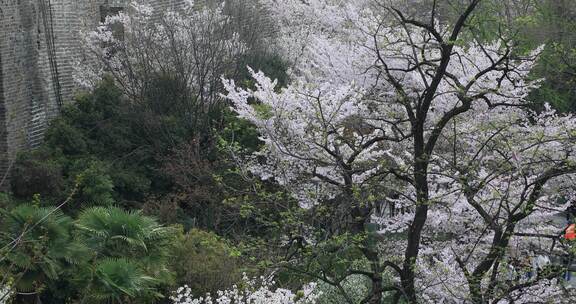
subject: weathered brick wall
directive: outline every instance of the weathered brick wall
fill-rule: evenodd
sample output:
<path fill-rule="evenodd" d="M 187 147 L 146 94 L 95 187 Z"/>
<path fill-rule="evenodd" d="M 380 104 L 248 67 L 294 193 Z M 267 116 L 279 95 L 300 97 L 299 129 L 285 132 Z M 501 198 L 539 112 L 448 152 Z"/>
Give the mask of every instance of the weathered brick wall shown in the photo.
<path fill-rule="evenodd" d="M 2 109 L 0 120 L 0 150 L 2 154 L 0 166 L 0 174 L 3 175 L 18 150 L 28 146 L 29 138 L 28 130 L 31 124 L 35 123 L 42 114 L 33 109 L 46 100 L 43 88 L 42 76 L 39 67 L 39 50 L 38 46 L 40 42 L 39 31 L 37 27 L 39 12 L 36 1 L 16 0 L 0 0 L 0 55 L 2 59 Z"/>
<path fill-rule="evenodd" d="M 100 19 L 100 5 L 105 0 L 50 0 L 51 4 L 51 14 L 49 22 L 53 34 L 43 39 L 45 48 L 41 59 L 43 75 L 45 79 L 45 83 L 50 84 L 44 88 L 48 90 L 48 101 L 45 107 L 47 122 L 58 114 L 58 103 L 59 99 L 63 103 L 71 102 L 76 92 L 76 86 L 73 77 L 73 68 L 76 62 L 80 59 L 81 53 L 80 49 L 81 45 L 81 32 L 92 29 L 97 26 Z M 55 72 L 50 70 L 50 62 L 47 41 L 51 37 L 53 40 L 54 57 L 57 64 L 57 77 L 59 88 L 60 89 L 56 90 L 52 74 Z M 34 143 L 35 146 L 41 140 L 41 136 Z M 56 96 L 57 90 L 60 93 L 60 99 Z"/>
<path fill-rule="evenodd" d="M 149 0 L 151 5 L 152 5 L 157 12 L 165 12 L 169 10 L 177 9 L 181 7 L 185 4 L 185 2 L 181 0 Z"/>
<path fill-rule="evenodd" d="M 7 172 L 7 149 L 5 124 L 0 121 L 0 172 Z M 5 117 L 4 92 L 4 87 L 3 83 L 4 83 L 3 79 L 4 77 L 2 59 L 1 44 L 0 47 L 0 117 Z M 0 43 L 4 37 L 0 31 Z M 0 18 L 2 18 L 1 11 L 0 13 Z M 2 22 L 0 22 L 0 26 L 2 26 Z"/>

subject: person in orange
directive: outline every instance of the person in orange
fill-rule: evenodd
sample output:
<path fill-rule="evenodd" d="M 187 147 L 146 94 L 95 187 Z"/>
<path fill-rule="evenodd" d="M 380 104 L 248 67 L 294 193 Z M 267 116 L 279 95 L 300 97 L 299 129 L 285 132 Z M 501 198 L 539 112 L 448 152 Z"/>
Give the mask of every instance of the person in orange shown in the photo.
<path fill-rule="evenodd" d="M 571 224 L 566 228 L 565 232 L 565 236 L 564 236 L 566 240 L 575 240 L 576 238 L 576 224 Z"/>

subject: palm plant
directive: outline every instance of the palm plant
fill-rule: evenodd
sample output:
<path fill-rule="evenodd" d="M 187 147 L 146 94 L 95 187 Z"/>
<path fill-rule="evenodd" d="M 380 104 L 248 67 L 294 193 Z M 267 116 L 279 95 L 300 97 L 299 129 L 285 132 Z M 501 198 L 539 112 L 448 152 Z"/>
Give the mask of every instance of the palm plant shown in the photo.
<path fill-rule="evenodd" d="M 81 262 L 84 250 L 79 244 L 73 242 L 72 236 L 73 220 L 56 208 L 47 208 L 24 204 L 9 210 L 1 210 L 0 235 L 0 276 L 2 284 L 9 281 L 17 293 L 36 295 L 52 282 L 57 281 L 65 269 Z"/>
<path fill-rule="evenodd" d="M 160 285 L 171 281 L 171 272 L 167 269 L 169 252 L 172 241 L 173 230 L 157 223 L 154 219 L 133 211 L 125 211 L 116 207 L 93 207 L 82 212 L 76 222 L 76 239 L 92 251 L 92 263 L 78 277 L 88 285 L 86 297 L 96 302 L 119 302 L 128 299 L 138 299 L 139 303 L 159 296 L 155 289 Z"/>
<path fill-rule="evenodd" d="M 137 298 L 139 304 L 147 298 L 152 298 L 159 295 L 155 291 L 154 287 L 159 281 L 147 275 L 146 275 L 136 261 L 123 258 L 103 258 L 95 261 L 92 271 L 92 280 L 89 282 L 87 292 L 83 302 L 104 303 L 126 303 Z"/>

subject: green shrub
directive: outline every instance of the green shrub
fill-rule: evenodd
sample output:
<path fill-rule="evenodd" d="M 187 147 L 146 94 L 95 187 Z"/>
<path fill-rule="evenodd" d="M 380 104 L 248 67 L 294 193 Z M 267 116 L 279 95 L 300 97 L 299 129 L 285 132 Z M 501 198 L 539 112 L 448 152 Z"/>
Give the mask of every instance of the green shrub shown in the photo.
<path fill-rule="evenodd" d="M 65 185 L 62 166 L 59 160 L 53 157 L 50 152 L 45 149 L 37 150 L 20 154 L 15 162 L 10 180 L 12 191 L 16 198 L 27 199 L 31 199 L 34 194 L 39 194 L 43 197 L 59 197 Z"/>
<path fill-rule="evenodd" d="M 195 295 L 202 295 L 208 292 L 214 293 L 218 290 L 224 290 L 241 281 L 240 261 L 237 250 L 215 234 L 214 233 L 193 229 L 179 238 L 174 254 L 173 262 L 172 266 L 176 273 L 178 285 L 183 285 L 187 284 Z"/>
<path fill-rule="evenodd" d="M 133 130 L 129 116 L 128 107 L 119 91 L 112 81 L 106 79 L 90 93 L 78 96 L 75 103 L 65 106 L 60 116 L 52 122 L 45 134 L 45 142 L 40 149 L 21 153 L 15 165 L 11 180 L 12 191 L 17 198 L 30 199 L 35 193 L 55 201 L 62 200 L 75 188 L 77 183 L 81 180 L 80 188 L 74 198 L 73 207 L 95 205 L 109 205 L 114 199 L 122 204 L 126 201 L 143 201 L 149 190 L 152 179 L 159 180 L 158 175 L 153 168 L 154 152 L 145 146 L 144 139 L 137 136 Z"/>
<path fill-rule="evenodd" d="M 111 179 L 102 163 L 94 162 L 85 170 L 79 175 L 79 188 L 78 193 L 75 199 L 85 206 L 108 206 L 114 204 L 114 186 Z"/>
<path fill-rule="evenodd" d="M 45 137 L 47 146 L 59 149 L 66 155 L 77 155 L 85 153 L 88 151 L 88 145 L 85 137 L 81 130 L 72 125 L 64 117 L 55 119 L 51 124 L 51 127 L 46 132 Z"/>

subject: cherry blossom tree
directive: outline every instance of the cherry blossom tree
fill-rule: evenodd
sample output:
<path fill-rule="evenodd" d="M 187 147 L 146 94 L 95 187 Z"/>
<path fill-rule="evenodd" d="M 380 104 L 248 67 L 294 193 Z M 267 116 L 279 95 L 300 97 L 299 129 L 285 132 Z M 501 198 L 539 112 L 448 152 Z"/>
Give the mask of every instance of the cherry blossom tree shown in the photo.
<path fill-rule="evenodd" d="M 295 0 L 271 1 L 283 28 L 284 53 L 293 63 L 292 82 L 287 88 L 278 88 L 275 82 L 262 73 L 253 71 L 256 89 L 242 88 L 230 80 L 223 80 L 235 112 L 258 127 L 265 149 L 250 164 L 252 172 L 265 179 L 271 178 L 283 185 L 308 209 L 327 201 L 330 208 L 348 210 L 336 220 L 340 226 L 334 233 L 360 235 L 359 249 L 370 265 L 368 270 L 351 267 L 338 279 L 328 273 L 310 274 L 314 278 L 338 285 L 347 275 L 362 275 L 369 279 L 371 288 L 362 303 L 381 303 L 385 294 L 392 294 L 393 302 L 484 303 L 568 302 L 570 296 L 558 279 L 563 269 L 553 264 L 541 266 L 537 276 L 526 276 L 531 265 L 520 265 L 519 258 L 541 255 L 554 256 L 569 255 L 568 244 L 557 239 L 558 230 L 552 216 L 563 209 L 566 199 L 572 198 L 575 163 L 576 118 L 569 115 L 560 116 L 550 109 L 540 113 L 530 112 L 526 98 L 530 90 L 538 86 L 539 80 L 529 80 L 529 74 L 540 49 L 524 55 L 515 50 L 513 42 L 504 35 L 489 44 L 475 38 L 474 29 L 467 24 L 482 0 L 469 0 L 454 24 L 441 24 L 436 20 L 433 8 L 427 19 L 411 17 L 389 5 L 381 3 L 316 0 L 305 3 Z M 406 212 L 383 216 L 376 211 L 383 202 L 392 203 Z M 384 283 L 383 274 L 394 277 L 391 283 Z M 311 244 L 320 241 L 304 235 Z M 375 223 L 380 229 L 375 233 L 370 229 Z M 405 236 L 400 241 L 392 234 Z M 461 39 L 465 32 L 470 39 Z"/>
<path fill-rule="evenodd" d="M 152 6 L 145 4 L 141 1 L 133 1 L 127 11 L 109 17 L 97 30 L 86 34 L 86 50 L 92 64 L 81 67 L 78 77 L 80 82 L 88 86 L 93 85 L 106 73 L 112 75 L 128 96 L 137 98 L 143 95 L 152 78 L 164 74 L 170 74 L 182 81 L 186 88 L 203 101 L 210 102 L 211 86 L 219 86 L 217 79 L 223 74 L 229 73 L 238 57 L 243 52 L 243 44 L 230 26 L 231 18 L 222 13 L 223 6 L 205 6 L 197 5 L 192 1 L 187 1 L 181 10 L 162 12 L 155 11 Z"/>
<path fill-rule="evenodd" d="M 202 2 L 186 1 L 177 9 L 162 11 L 156 10 L 145 1 L 131 1 L 125 11 L 108 17 L 96 30 L 86 33 L 84 46 L 85 56 L 84 61 L 77 66 L 76 78 L 78 82 L 87 88 L 91 88 L 101 81 L 102 77 L 111 77 L 129 102 L 128 106 L 136 112 L 142 113 L 140 121 L 136 121 L 140 129 L 151 138 L 161 136 L 166 138 L 165 142 L 177 142 L 173 137 L 174 118 L 178 120 L 187 131 L 197 137 L 202 137 L 209 133 L 224 105 L 223 98 L 219 95 L 222 91 L 221 75 L 236 76 L 238 63 L 247 50 L 247 46 L 236 32 L 233 17 L 226 14 L 224 5 L 215 3 L 211 5 Z M 165 119 L 152 119 L 163 115 L 172 117 Z"/>

